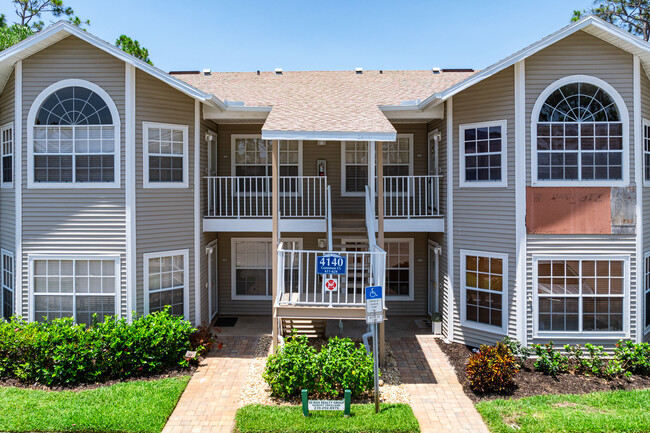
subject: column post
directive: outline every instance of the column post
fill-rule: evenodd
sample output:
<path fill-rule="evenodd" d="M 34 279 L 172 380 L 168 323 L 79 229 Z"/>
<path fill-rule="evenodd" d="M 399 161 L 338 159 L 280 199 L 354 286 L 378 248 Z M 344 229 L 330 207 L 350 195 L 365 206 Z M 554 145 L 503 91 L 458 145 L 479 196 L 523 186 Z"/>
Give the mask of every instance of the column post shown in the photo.
<path fill-rule="evenodd" d="M 275 353 L 278 343 L 278 335 L 279 327 L 276 306 L 276 302 L 278 290 L 277 284 L 278 268 L 277 270 L 278 262 L 277 250 L 280 236 L 279 229 L 279 142 L 275 140 L 271 142 L 272 150 L 272 178 L 271 182 L 272 196 L 272 281 L 272 301 L 273 305 L 272 328 L 272 348 Z"/>
<path fill-rule="evenodd" d="M 378 246 L 384 250 L 384 189 L 383 166 L 383 142 L 378 141 L 376 144 L 377 166 L 376 172 L 377 174 L 377 199 L 378 231 Z M 385 322 L 382 322 L 379 326 L 379 334 L 378 338 L 379 344 L 379 359 L 380 365 L 384 366 L 386 361 L 385 340 Z M 386 292 L 385 287 L 384 288 L 384 297 Z"/>

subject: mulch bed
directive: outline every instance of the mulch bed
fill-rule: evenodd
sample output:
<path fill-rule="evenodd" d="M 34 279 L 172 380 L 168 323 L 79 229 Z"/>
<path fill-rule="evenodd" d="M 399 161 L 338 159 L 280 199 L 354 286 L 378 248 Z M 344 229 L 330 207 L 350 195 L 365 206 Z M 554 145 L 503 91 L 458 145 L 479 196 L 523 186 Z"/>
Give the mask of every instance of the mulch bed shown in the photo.
<path fill-rule="evenodd" d="M 634 375 L 629 379 L 619 378 L 609 380 L 602 378 L 579 375 L 569 373 L 558 375 L 555 379 L 551 376 L 535 371 L 533 367 L 534 361 L 529 359 L 521 370 L 515 377 L 516 387 L 510 392 L 506 394 L 500 394 L 480 395 L 473 392 L 470 387 L 465 371 L 466 362 L 473 353 L 472 348 L 458 343 L 446 343 L 440 339 L 436 339 L 437 343 L 455 369 L 456 375 L 464 390 L 471 400 L 476 402 L 501 398 L 519 398 L 539 395 L 560 394 L 580 394 L 600 391 L 629 390 L 650 388 L 650 377 Z"/>
<path fill-rule="evenodd" d="M 91 383 L 81 383 L 65 385 L 49 386 L 37 383 L 25 383 L 13 378 L 0 378 L 0 387 L 13 387 L 26 389 L 50 391 L 80 391 L 94 389 L 126 382 L 137 381 L 150 381 L 179 376 L 192 375 L 197 367 L 190 367 L 188 368 L 180 368 L 170 369 L 157 374 L 138 376 L 125 379 L 117 379 Z"/>

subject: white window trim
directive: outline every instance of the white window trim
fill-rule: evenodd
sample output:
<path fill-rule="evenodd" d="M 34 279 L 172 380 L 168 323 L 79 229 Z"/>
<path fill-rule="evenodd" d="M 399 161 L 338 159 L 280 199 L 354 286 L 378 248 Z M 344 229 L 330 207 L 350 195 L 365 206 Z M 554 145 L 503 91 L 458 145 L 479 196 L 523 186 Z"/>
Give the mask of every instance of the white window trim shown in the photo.
<path fill-rule="evenodd" d="M 507 120 L 499 120 L 495 121 L 490 121 L 459 125 L 459 188 L 468 188 L 472 187 L 479 188 L 503 188 L 508 186 L 507 159 L 507 143 L 508 139 Z M 465 177 L 465 145 L 464 134 L 465 130 L 486 127 L 500 126 L 502 131 L 501 144 L 501 181 L 467 181 Z"/>
<path fill-rule="evenodd" d="M 629 186 L 629 148 L 630 122 L 628 108 L 623 99 L 613 86 L 598 78 L 586 75 L 572 75 L 560 79 L 554 82 L 550 85 L 540 94 L 535 103 L 531 115 L 531 185 L 536 187 L 583 186 L 603 187 L 618 186 Z M 576 82 L 582 82 L 594 85 L 600 87 L 610 95 L 616 104 L 621 117 L 622 129 L 623 154 L 622 159 L 622 180 L 540 180 L 537 178 L 538 174 L 537 165 L 538 160 L 537 141 L 537 125 L 540 111 L 548 97 L 556 90 L 561 87 Z"/>
<path fill-rule="evenodd" d="M 647 293 L 650 292 L 650 289 L 646 289 L 647 280 L 650 275 L 650 268 L 647 267 L 646 261 L 650 256 L 650 251 L 647 251 L 643 256 L 643 283 L 640 291 L 643 305 L 643 311 L 641 315 L 641 321 L 643 328 L 643 335 L 650 333 L 650 324 L 646 325 L 645 320 L 646 312 L 650 307 L 647 302 L 645 302 Z"/>
<path fill-rule="evenodd" d="M 643 118 L 642 121 L 641 145 L 642 160 L 639 165 L 642 169 L 643 187 L 650 187 L 650 180 L 646 179 L 645 172 L 646 172 L 646 168 L 645 159 L 646 155 L 650 155 L 650 152 L 645 151 L 645 139 L 646 141 L 645 132 L 645 128 L 650 126 L 650 120 Z"/>
<path fill-rule="evenodd" d="M 4 182 L 4 164 L 2 164 L 2 159 L 4 159 L 4 156 L 9 155 L 4 153 L 4 149 L 0 149 L 0 187 L 9 189 L 14 187 L 15 169 L 15 138 L 14 123 L 10 122 L 0 127 L 0 146 L 2 145 L 1 138 L 5 131 L 9 129 L 12 131 L 11 134 L 12 139 L 11 142 L 11 148 L 12 170 L 12 182 Z"/>
<path fill-rule="evenodd" d="M 85 80 L 77 79 L 66 79 L 53 84 L 44 89 L 35 99 L 30 108 L 27 119 L 27 189 L 61 189 L 80 188 L 84 189 L 113 188 L 120 188 L 121 148 L 120 115 L 113 100 L 107 92 L 96 84 Z M 72 86 L 83 87 L 92 91 L 100 96 L 107 105 L 111 113 L 115 130 L 114 165 L 114 182 L 34 182 L 34 123 L 38 112 L 45 99 L 59 89 Z"/>
<path fill-rule="evenodd" d="M 28 277 L 29 305 L 28 316 L 30 321 L 35 321 L 35 302 L 34 279 L 34 261 L 41 260 L 112 260 L 115 264 L 115 290 L 114 294 L 115 300 L 115 315 L 120 316 L 121 292 L 120 288 L 121 276 L 120 263 L 121 259 L 119 255 L 95 255 L 91 254 L 87 255 L 51 254 L 40 254 L 28 254 Z M 73 306 L 74 312 L 76 312 L 76 304 L 74 301 Z M 76 297 L 76 293 L 73 291 L 72 297 Z M 109 294 L 99 294 L 103 296 L 109 296 Z M 52 294 L 56 296 L 61 294 Z M 77 317 L 72 318 L 76 320 Z"/>
<path fill-rule="evenodd" d="M 13 281 L 11 292 L 12 292 L 13 300 L 14 314 L 17 301 L 16 292 L 16 278 L 15 274 L 16 266 L 14 253 L 10 251 L 4 249 L 0 249 L 0 272 L 2 272 L 2 275 L 0 275 L 0 319 L 2 319 L 4 307 L 4 289 L 6 285 L 4 278 L 4 260 L 5 256 L 10 257 L 12 261 L 13 267 L 11 270 Z"/>
<path fill-rule="evenodd" d="M 507 333 L 508 325 L 508 316 L 509 306 L 508 302 L 509 296 L 509 277 L 508 254 L 492 252 L 460 249 L 460 254 L 460 313 L 461 327 L 470 328 L 500 334 Z M 466 260 L 467 256 L 474 256 L 501 259 L 503 276 L 502 281 L 502 326 L 490 325 L 467 320 L 466 315 Z"/>
<path fill-rule="evenodd" d="M 189 125 L 184 125 L 143 121 L 142 125 L 143 167 L 143 188 L 189 188 Z M 149 180 L 149 155 L 148 136 L 150 128 L 162 128 L 182 130 L 183 134 L 183 182 L 153 182 Z"/>
<path fill-rule="evenodd" d="M 250 237 L 239 237 L 235 238 L 231 238 L 231 270 L 230 274 L 231 282 L 231 300 L 273 300 L 273 295 L 238 295 L 236 292 L 236 280 L 235 276 L 236 268 L 236 250 L 235 245 L 239 242 L 267 242 L 272 244 L 272 241 L 268 238 Z M 302 238 L 282 238 L 279 242 L 294 242 L 298 245 L 296 249 L 302 249 L 302 245 L 303 241 Z M 272 248 L 271 253 L 272 254 L 276 253 L 276 248 Z M 271 281 L 271 288 L 273 284 L 273 281 Z"/>
<path fill-rule="evenodd" d="M 630 255 L 609 255 L 611 254 L 597 255 L 562 254 L 556 255 L 532 255 L 533 277 L 532 285 L 533 305 L 532 311 L 533 329 L 533 338 L 550 339 L 582 338 L 589 339 L 618 339 L 629 338 L 630 332 L 629 316 L 631 283 L 630 272 Z M 542 260 L 605 260 L 624 261 L 624 285 L 623 308 L 623 331 L 539 331 L 539 325 L 538 316 L 539 310 L 538 281 L 538 262 Z M 579 320 L 582 324 L 582 302 L 579 302 Z M 577 299 L 582 300 L 583 296 L 581 294 Z"/>
<path fill-rule="evenodd" d="M 365 192 L 346 192 L 346 143 L 351 142 L 352 141 L 341 141 L 341 190 L 340 195 L 343 197 L 365 197 Z M 413 176 L 414 140 L 414 134 L 411 133 L 407 134 L 396 134 L 396 140 L 400 138 L 408 138 L 409 142 L 409 176 Z M 372 143 L 382 143 L 382 150 L 383 148 L 383 142 L 374 142 L 366 141 L 367 147 Z M 371 170 L 368 170 L 368 175 L 370 178 Z M 368 149 L 368 157 L 370 157 L 370 149 Z M 368 179 L 368 184 L 370 184 L 370 179 Z M 358 141 L 365 141 L 363 140 L 355 140 Z"/>
<path fill-rule="evenodd" d="M 409 296 L 399 295 L 390 295 L 386 294 L 386 301 L 394 302 L 407 301 L 413 301 L 415 289 L 414 284 L 414 275 L 415 271 L 414 262 L 414 238 L 385 238 L 384 241 L 385 243 L 396 242 L 408 242 L 409 246 Z M 388 272 L 388 263 L 386 263 L 386 272 Z M 388 281 L 387 275 L 385 280 Z M 387 261 L 389 256 L 386 256 Z"/>
<path fill-rule="evenodd" d="M 183 298 L 183 314 L 185 319 L 189 321 L 189 293 L 190 289 L 189 284 L 189 249 L 183 249 L 179 250 L 175 250 L 149 253 L 143 253 L 143 270 L 144 314 L 147 315 L 150 313 L 149 308 L 149 298 L 150 294 L 149 289 L 149 259 L 158 258 L 173 256 L 183 256 L 183 275 L 184 279 Z"/>
<path fill-rule="evenodd" d="M 262 139 L 262 134 L 231 134 L 231 176 L 236 178 L 236 168 L 238 164 L 236 164 L 236 139 Z M 276 140 L 279 141 L 298 141 L 298 150 L 299 154 L 298 159 L 298 177 L 301 177 L 303 174 L 303 140 Z M 275 140 L 266 140 L 269 141 L 277 141 Z M 245 177 L 244 175 L 239 177 Z"/>

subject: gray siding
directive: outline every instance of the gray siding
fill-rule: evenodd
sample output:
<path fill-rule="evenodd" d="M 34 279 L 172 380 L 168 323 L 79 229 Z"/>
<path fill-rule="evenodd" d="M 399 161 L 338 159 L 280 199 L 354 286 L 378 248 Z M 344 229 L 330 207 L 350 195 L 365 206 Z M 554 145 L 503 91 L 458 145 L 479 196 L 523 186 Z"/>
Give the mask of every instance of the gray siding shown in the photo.
<path fill-rule="evenodd" d="M 15 188 L 0 188 L 0 247 L 15 253 Z M 0 96 L 0 126 L 15 121 L 15 103 L 14 99 L 15 93 L 15 73 L 12 72 Z M 15 145 L 15 149 L 19 148 Z"/>
<path fill-rule="evenodd" d="M 142 313 L 144 298 L 143 254 L 183 249 L 189 249 L 189 285 L 189 318 L 195 318 L 195 277 L 194 270 L 195 262 L 194 239 L 194 126 L 195 122 L 194 109 L 194 100 L 154 78 L 138 70 L 136 74 L 136 208 L 136 271 L 137 275 L 135 308 Z M 143 122 L 157 122 L 189 126 L 189 152 L 187 156 L 189 161 L 188 188 L 143 188 Z"/>
<path fill-rule="evenodd" d="M 644 255 L 650 251 L 650 188 L 643 186 L 642 191 L 642 196 L 643 234 L 643 251 Z M 647 71 L 641 65 L 641 109 L 643 119 L 650 121 L 650 79 L 648 79 Z M 650 341 L 650 332 L 645 335 L 645 341 Z M 643 270 L 643 262 L 640 262 L 639 267 L 640 267 L 639 271 Z M 644 309 L 650 308 L 650 305 L 645 305 Z M 644 287 L 647 284 L 644 277 Z M 642 320 L 645 320 L 645 316 L 643 316 Z"/>
<path fill-rule="evenodd" d="M 454 142 L 447 148 L 453 152 L 453 233 L 454 255 L 454 317 L 455 323 L 454 340 L 472 345 L 491 343 L 502 338 L 502 333 L 491 333 L 460 326 L 460 250 L 465 249 L 508 254 L 508 334 L 515 336 L 516 319 L 514 282 L 516 270 L 515 201 L 514 106 L 514 68 L 510 67 L 453 97 L 453 132 Z M 459 126 L 463 124 L 507 120 L 507 187 L 471 188 L 459 188 Z"/>
<path fill-rule="evenodd" d="M 26 316 L 28 301 L 28 253 L 117 254 L 121 256 L 121 311 L 126 314 L 125 277 L 125 198 L 124 189 L 27 189 L 27 146 L 22 146 L 23 232 L 22 282 L 24 311 Z M 124 118 L 125 70 L 123 62 L 74 37 L 70 36 L 23 61 L 23 131 L 25 140 L 27 129 L 26 118 L 34 100 L 47 86 L 64 79 L 76 78 L 91 81 L 104 89 L 112 98 L 120 113 L 121 133 L 120 142 L 124 142 Z M 121 185 L 124 181 L 124 152 L 121 152 Z"/>

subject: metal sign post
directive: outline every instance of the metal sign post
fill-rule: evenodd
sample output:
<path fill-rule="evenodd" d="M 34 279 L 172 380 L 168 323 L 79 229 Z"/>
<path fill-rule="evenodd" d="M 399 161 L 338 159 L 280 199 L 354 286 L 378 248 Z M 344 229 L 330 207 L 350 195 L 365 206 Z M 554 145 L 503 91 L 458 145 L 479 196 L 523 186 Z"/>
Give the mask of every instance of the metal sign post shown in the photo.
<path fill-rule="evenodd" d="M 366 323 L 372 325 L 373 349 L 374 383 L 375 413 L 379 413 L 379 369 L 378 346 L 377 340 L 379 335 L 378 328 L 378 324 L 383 322 L 383 291 L 381 286 L 371 286 L 365 288 L 366 308 Z"/>

